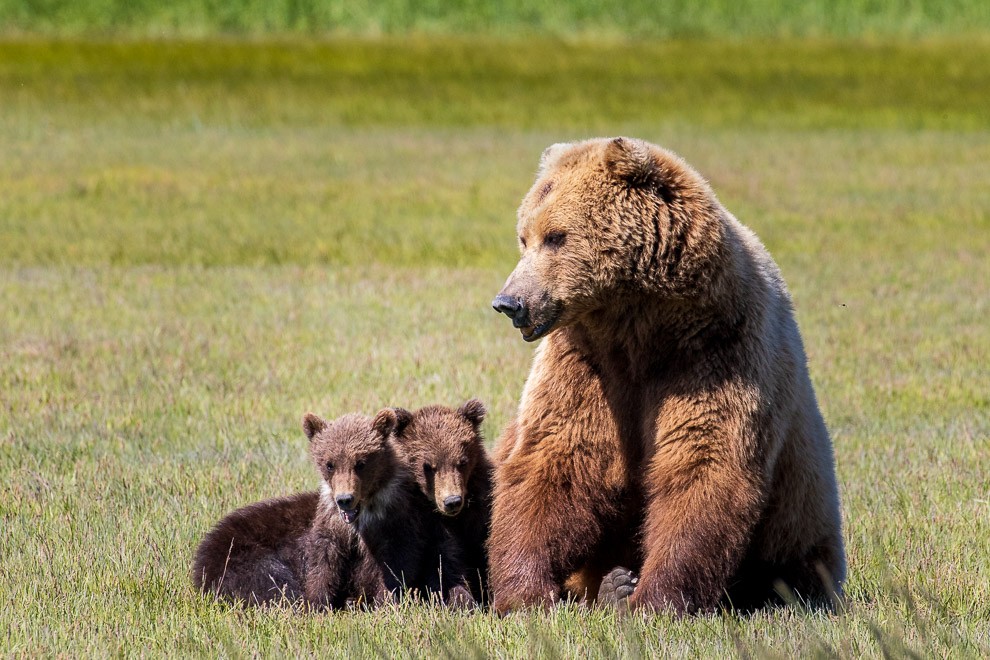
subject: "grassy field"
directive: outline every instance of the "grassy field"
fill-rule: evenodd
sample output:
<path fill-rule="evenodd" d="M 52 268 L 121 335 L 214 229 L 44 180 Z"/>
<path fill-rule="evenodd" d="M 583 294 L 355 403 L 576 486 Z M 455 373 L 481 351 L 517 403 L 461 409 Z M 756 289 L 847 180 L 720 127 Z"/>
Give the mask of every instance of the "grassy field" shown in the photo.
<path fill-rule="evenodd" d="M 0 42 L 0 475 L 0 653 L 17 655 L 204 654 L 225 656 L 354 653 L 415 656 L 862 655 L 980 656 L 990 654 L 990 197 L 989 42 L 982 40 L 629 43 L 413 38 L 308 42 L 48 42 L 29 39 Z M 515 263 L 514 212 L 547 143 L 591 135 L 623 133 L 657 141 L 681 153 L 710 179 L 723 202 L 769 245 L 792 289 L 819 397 L 834 437 L 849 555 L 848 612 L 834 616 L 794 612 L 618 620 L 610 613 L 569 608 L 507 617 L 453 614 L 411 604 L 375 613 L 308 616 L 286 611 L 246 611 L 210 602 L 193 591 L 186 574 L 195 542 L 222 513 L 251 501 L 316 485 L 298 420 L 307 409 L 328 415 L 481 397 L 492 409 L 485 433 L 494 440 L 515 407 L 533 350 L 487 305 Z"/>
<path fill-rule="evenodd" d="M 227 0 L 223 2 L 176 0 L 164 3 L 153 0 L 0 0 L 0 32 L 67 35 L 196 36 L 226 34 L 406 34 L 410 32 L 437 34 L 493 33 L 501 36 L 527 34 L 587 35 L 619 37 L 776 36 L 914 36 L 935 34 L 984 33 L 990 30 L 990 6 L 982 0 L 803 0 L 710 0 L 701 3 L 690 0 L 572 0 L 565 2 L 510 0 L 460 0 L 454 3 L 437 0 Z"/>

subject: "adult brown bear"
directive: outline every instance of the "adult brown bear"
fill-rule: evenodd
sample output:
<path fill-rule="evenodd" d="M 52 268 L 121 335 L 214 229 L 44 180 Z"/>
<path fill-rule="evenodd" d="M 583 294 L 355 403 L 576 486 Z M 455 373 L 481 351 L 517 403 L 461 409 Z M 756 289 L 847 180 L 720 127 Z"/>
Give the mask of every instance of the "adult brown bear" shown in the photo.
<path fill-rule="evenodd" d="M 497 611 L 551 602 L 562 596 L 565 585 L 595 594 L 607 570 L 621 562 L 642 574 L 628 605 L 687 613 L 727 606 L 749 609 L 774 599 L 784 585 L 807 602 L 828 603 L 838 594 L 846 574 L 832 446 L 814 394 L 789 294 L 775 263 L 755 235 L 723 208 L 703 178 L 676 155 L 638 139 L 614 138 L 551 146 L 544 153 L 536 181 L 519 208 L 518 235 L 522 258 L 492 305 L 509 316 L 527 341 L 547 337 L 537 349 L 516 415 L 496 447 L 496 483 L 490 544 L 491 586 Z"/>

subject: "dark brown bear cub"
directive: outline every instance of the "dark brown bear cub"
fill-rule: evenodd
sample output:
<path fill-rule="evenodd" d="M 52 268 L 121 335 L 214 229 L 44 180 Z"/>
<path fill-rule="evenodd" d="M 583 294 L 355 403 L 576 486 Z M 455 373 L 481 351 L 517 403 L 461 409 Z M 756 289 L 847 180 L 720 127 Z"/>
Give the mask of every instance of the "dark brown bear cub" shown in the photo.
<path fill-rule="evenodd" d="M 465 575 L 451 538 L 417 490 L 417 485 L 395 451 L 394 440 L 400 421 L 394 410 L 381 410 L 374 420 L 352 413 L 330 423 L 311 413 L 304 417 L 303 429 L 310 441 L 311 456 L 324 480 L 313 525 L 302 541 L 306 567 L 304 585 L 305 597 L 311 604 L 339 609 L 352 600 L 374 606 L 411 589 L 425 595 L 437 595 L 456 605 L 469 604 L 472 599 L 466 588 Z"/>
<path fill-rule="evenodd" d="M 441 520 L 457 545 L 475 599 L 482 601 L 487 598 L 488 561 L 486 548 L 491 516 L 493 466 L 485 450 L 480 428 L 486 413 L 484 404 L 473 398 L 457 409 L 436 405 L 428 406 L 412 412 L 396 408 L 397 422 L 396 440 L 399 451 L 429 502 L 441 515 Z"/>
<path fill-rule="evenodd" d="M 232 600 L 242 600 L 253 605 L 267 604 L 281 600 L 298 601 L 304 597 L 303 580 L 305 562 L 301 540 L 309 531 L 315 517 L 319 495 L 316 491 L 301 494 L 262 501 L 236 510 L 223 518 L 199 545 L 193 563 L 192 580 L 199 590 Z"/>

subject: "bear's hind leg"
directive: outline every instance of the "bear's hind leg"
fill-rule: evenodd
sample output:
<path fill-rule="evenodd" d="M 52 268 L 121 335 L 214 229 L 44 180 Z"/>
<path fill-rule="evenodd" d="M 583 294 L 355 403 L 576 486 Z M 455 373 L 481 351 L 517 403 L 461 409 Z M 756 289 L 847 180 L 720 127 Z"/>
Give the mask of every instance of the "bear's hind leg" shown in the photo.
<path fill-rule="evenodd" d="M 603 578 L 597 593 L 596 604 L 601 607 L 614 607 L 621 611 L 626 611 L 628 607 L 628 599 L 634 592 L 639 579 L 636 573 L 624 567 L 616 567 Z"/>

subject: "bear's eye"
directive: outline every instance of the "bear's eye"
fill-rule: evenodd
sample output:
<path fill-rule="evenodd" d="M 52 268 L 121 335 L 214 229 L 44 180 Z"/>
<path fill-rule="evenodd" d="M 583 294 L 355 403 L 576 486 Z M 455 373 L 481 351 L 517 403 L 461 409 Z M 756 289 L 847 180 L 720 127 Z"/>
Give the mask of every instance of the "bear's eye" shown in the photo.
<path fill-rule="evenodd" d="M 543 240 L 543 245 L 551 249 L 557 249 L 564 245 L 566 238 L 565 232 L 559 231 L 553 231 L 546 235 Z"/>
<path fill-rule="evenodd" d="M 462 470 L 467 467 L 468 461 L 467 457 L 461 457 L 457 464 L 457 468 Z"/>
<path fill-rule="evenodd" d="M 366 464 L 366 460 L 357 460 L 354 468 L 356 472 L 359 472 L 363 470 Z"/>
<path fill-rule="evenodd" d="M 519 238 L 520 246 L 524 249 L 527 247 L 527 243 L 525 238 L 521 236 Z"/>
<path fill-rule="evenodd" d="M 425 463 L 424 462 L 423 467 L 424 474 L 428 476 L 433 474 L 435 470 L 434 466 L 429 463 Z"/>
<path fill-rule="evenodd" d="M 334 465 L 332 462 L 328 461 L 326 464 L 326 468 L 328 472 L 332 473 L 334 470 Z"/>

